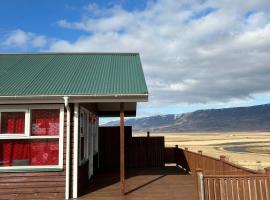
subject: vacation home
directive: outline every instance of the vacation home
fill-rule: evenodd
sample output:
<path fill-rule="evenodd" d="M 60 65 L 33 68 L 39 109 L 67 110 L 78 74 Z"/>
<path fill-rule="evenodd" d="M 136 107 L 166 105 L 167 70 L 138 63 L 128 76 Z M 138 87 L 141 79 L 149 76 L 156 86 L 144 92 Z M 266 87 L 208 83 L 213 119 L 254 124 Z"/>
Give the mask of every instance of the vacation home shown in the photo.
<path fill-rule="evenodd" d="M 98 165 L 99 117 L 120 117 L 120 129 L 114 128 L 120 136 L 120 146 L 121 152 L 120 157 L 121 179 L 122 190 L 124 190 L 124 116 L 135 116 L 137 102 L 143 102 L 148 100 L 148 94 L 139 54 L 135 53 L 1 53 L 0 57 L 0 197 L 5 199 L 46 198 L 77 198 L 79 189 L 93 176 L 94 167 Z M 119 153 L 119 149 L 114 150 Z"/>
<path fill-rule="evenodd" d="M 10 53 L 0 55 L 0 200 L 15 199 L 62 199 L 76 198 L 83 194 L 82 199 L 98 200 L 103 199 L 142 199 L 149 200 L 184 199 L 188 200 L 245 199 L 270 199 L 270 167 L 263 170 L 253 170 L 242 167 L 228 161 L 222 154 L 219 159 L 204 155 L 202 151 L 196 152 L 190 151 L 186 148 L 164 147 L 164 137 L 150 137 L 149 133 L 144 137 L 132 137 L 132 127 L 124 126 L 124 116 L 136 116 L 137 102 L 143 102 L 148 100 L 148 94 L 139 54 L 132 53 Z M 119 126 L 113 127 L 99 127 L 99 117 L 120 117 Z"/>

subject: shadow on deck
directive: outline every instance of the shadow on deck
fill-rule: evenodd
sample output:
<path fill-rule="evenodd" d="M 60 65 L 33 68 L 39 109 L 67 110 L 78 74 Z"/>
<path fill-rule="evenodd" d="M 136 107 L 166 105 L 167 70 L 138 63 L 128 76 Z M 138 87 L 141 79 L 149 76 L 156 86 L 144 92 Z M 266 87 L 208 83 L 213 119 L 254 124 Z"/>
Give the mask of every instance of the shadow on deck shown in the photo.
<path fill-rule="evenodd" d="M 115 172 L 101 172 L 96 175 L 93 182 L 79 199 L 80 200 L 103 200 L 107 199 L 112 200 L 130 200 L 128 199 L 137 200 L 165 200 L 176 199 L 195 200 L 197 199 L 196 188 L 196 182 L 195 177 L 188 174 L 177 167 L 173 166 L 167 166 L 167 167 L 155 169 L 144 169 L 128 170 L 126 176 L 126 192 L 125 196 L 120 195 L 119 180 L 119 175 Z"/>

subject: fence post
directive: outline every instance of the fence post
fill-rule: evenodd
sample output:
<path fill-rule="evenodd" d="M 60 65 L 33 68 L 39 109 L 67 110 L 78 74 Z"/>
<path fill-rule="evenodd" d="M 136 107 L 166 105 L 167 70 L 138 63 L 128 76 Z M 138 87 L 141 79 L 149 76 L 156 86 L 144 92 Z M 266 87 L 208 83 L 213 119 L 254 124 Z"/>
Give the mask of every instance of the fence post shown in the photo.
<path fill-rule="evenodd" d="M 199 157 L 197 165 L 197 169 L 198 168 L 204 169 L 203 162 L 202 150 L 198 150 Z"/>
<path fill-rule="evenodd" d="M 225 155 L 220 155 L 220 170 L 219 168 L 220 172 L 217 174 L 225 175 L 226 173 L 224 167 L 225 169 L 224 164 L 226 157 Z"/>
<path fill-rule="evenodd" d="M 266 167 L 268 168 L 265 168 L 265 171 L 268 176 L 270 176 L 270 167 Z"/>
<path fill-rule="evenodd" d="M 196 171 L 196 176 L 197 188 L 197 192 L 198 200 L 204 200 L 204 190 L 203 175 L 203 170 L 201 168 L 197 168 Z"/>
<path fill-rule="evenodd" d="M 174 152 L 174 160 L 176 164 L 176 166 L 181 164 L 180 163 L 178 159 L 181 159 L 177 157 L 179 157 L 178 152 L 178 145 L 175 145 Z"/>
<path fill-rule="evenodd" d="M 183 151 L 181 152 L 183 152 L 183 156 L 185 163 L 185 167 L 186 171 L 190 173 L 191 172 L 190 167 L 190 163 L 187 151 L 188 151 L 188 149 L 186 146 Z"/>
<path fill-rule="evenodd" d="M 149 139 L 150 135 L 150 132 L 148 130 L 147 132 L 147 136 Z"/>
<path fill-rule="evenodd" d="M 265 171 L 268 176 L 268 179 L 267 184 L 269 184 L 270 184 L 270 167 L 266 167 L 268 168 L 265 168 Z M 268 200 L 270 198 L 270 194 L 269 185 L 267 186 L 269 187 L 265 189 L 268 190 L 267 193 L 268 196 L 267 197 Z"/>

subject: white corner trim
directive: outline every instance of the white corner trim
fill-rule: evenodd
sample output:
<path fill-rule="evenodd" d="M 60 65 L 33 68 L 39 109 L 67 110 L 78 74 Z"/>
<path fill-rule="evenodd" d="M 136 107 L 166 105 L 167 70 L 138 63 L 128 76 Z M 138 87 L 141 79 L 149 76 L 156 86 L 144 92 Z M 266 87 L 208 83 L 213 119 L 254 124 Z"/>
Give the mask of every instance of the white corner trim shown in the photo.
<path fill-rule="evenodd" d="M 73 162 L 73 193 L 72 197 L 75 198 L 77 198 L 78 194 L 77 195 L 78 191 L 78 136 L 79 130 L 78 132 L 79 120 L 79 107 L 78 103 L 75 103 L 74 106 L 74 137 L 73 135 L 74 140 L 74 144 L 73 153 L 74 157 Z"/>
<path fill-rule="evenodd" d="M 65 199 L 69 199 L 70 193 L 70 108 L 68 102 L 68 98 L 64 98 L 66 110 L 67 110 L 66 129 L 66 174 L 65 191 Z"/>

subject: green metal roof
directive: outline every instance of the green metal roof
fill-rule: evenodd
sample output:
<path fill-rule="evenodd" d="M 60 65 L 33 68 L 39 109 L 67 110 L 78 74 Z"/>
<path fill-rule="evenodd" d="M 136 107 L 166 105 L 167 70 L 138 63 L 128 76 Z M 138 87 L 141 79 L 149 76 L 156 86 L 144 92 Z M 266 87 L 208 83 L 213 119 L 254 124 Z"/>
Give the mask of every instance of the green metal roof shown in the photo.
<path fill-rule="evenodd" d="M 148 94 L 147 88 L 143 72 L 139 54 L 135 53 L 21 53 L 15 54 L 0 54 L 0 96 L 36 96 L 67 95 L 118 95 L 137 95 Z"/>

